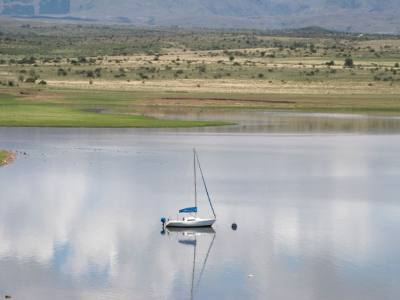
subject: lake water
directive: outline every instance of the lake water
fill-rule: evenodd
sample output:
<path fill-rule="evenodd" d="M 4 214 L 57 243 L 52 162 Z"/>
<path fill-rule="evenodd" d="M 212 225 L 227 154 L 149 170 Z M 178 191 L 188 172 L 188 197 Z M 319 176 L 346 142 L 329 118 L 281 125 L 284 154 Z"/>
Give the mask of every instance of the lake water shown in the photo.
<path fill-rule="evenodd" d="M 25 152 L 11 165 L 0 169 L 0 299 L 9 294 L 14 299 L 70 300 L 77 299 L 289 299 L 297 300 L 330 299 L 400 299 L 400 202 L 400 136 L 351 133 L 329 134 L 311 133 L 239 133 L 217 132 L 213 129 L 188 130 L 88 129 L 48 129 L 0 128 L 0 147 Z M 218 218 L 213 231 L 201 232 L 162 231 L 160 217 L 176 216 L 176 210 L 193 204 L 192 147 L 197 147 Z M 211 215 L 204 192 L 200 191 L 200 206 L 201 216 Z M 236 232 L 230 228 L 233 222 L 239 224 Z"/>
<path fill-rule="evenodd" d="M 400 116 L 353 114 L 325 113 L 302 113 L 283 111 L 237 110 L 238 111 L 226 110 L 213 110 L 201 109 L 188 111 L 187 109 L 180 110 L 174 109 L 170 110 L 163 108 L 161 112 L 156 108 L 151 108 L 143 114 L 160 118 L 172 119 L 195 120 L 217 120 L 237 123 L 232 126 L 217 127 L 212 129 L 208 128 L 199 129 L 195 129 L 196 132 L 203 131 L 208 132 L 257 133 L 263 132 L 272 133 L 352 133 L 395 134 L 400 133 Z"/>

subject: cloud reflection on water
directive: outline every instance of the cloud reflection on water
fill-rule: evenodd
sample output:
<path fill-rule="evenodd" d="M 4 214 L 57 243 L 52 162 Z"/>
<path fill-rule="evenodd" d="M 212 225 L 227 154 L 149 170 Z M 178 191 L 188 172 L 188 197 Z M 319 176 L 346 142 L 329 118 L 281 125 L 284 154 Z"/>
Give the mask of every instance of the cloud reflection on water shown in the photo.
<path fill-rule="evenodd" d="M 274 298 L 285 299 L 373 299 L 380 297 L 393 300 L 400 292 L 395 280 L 400 273 L 396 251 L 400 250 L 399 244 L 392 238 L 399 229 L 399 209 L 393 198 L 394 186 L 387 186 L 399 172 L 392 165 L 400 166 L 400 162 L 377 155 L 386 139 L 382 137 L 347 137 L 223 136 L 194 136 L 202 148 L 202 158 L 212 194 L 216 199 L 218 222 L 216 226 L 217 238 L 197 298 L 256 299 Z M 122 153 L 109 148 L 107 135 L 95 141 L 81 139 L 78 133 L 75 142 L 70 138 L 64 148 L 62 142 L 49 141 L 48 146 L 34 145 L 38 140 L 32 140 L 30 156 L 0 171 L 0 182 L 7 182 L 0 191 L 0 263 L 2 288 L 19 298 L 66 299 L 136 299 L 151 298 L 186 299 L 190 288 L 192 250 L 171 237 L 160 235 L 159 216 L 175 210 L 191 198 L 190 150 L 193 137 L 177 135 L 172 139 L 161 135 L 137 136 L 133 134 L 125 136 L 120 146 Z M 400 147 L 400 140 L 390 145 L 395 153 Z M 199 253 L 204 255 L 208 246 L 200 243 Z M 229 226 L 235 220 L 239 229 L 234 233 Z M 381 191 L 383 198 L 376 198 L 377 191 Z M 45 161 L 37 149 L 46 153 Z M 53 138 L 40 135 L 37 139 Z M 151 148 L 158 141 L 158 149 Z"/>

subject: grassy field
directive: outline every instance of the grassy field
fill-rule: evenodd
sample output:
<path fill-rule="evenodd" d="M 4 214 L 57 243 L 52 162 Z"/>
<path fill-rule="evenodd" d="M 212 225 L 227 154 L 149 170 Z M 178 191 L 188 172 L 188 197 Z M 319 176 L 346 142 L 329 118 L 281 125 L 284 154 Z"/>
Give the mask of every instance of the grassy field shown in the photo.
<path fill-rule="evenodd" d="M 79 25 L 56 25 L 49 23 L 37 23 L 0 22 L 0 126 L 69 126 L 92 127 L 181 127 L 219 125 L 224 123 L 162 120 L 147 117 L 148 112 L 176 109 L 194 110 L 203 109 L 279 109 L 305 111 L 379 113 L 400 114 L 400 38 L 396 36 L 341 34 L 314 28 L 289 32 L 163 29 L 141 29 L 126 27 Z"/>
<path fill-rule="evenodd" d="M 220 122 L 192 121 L 166 120 L 162 120 L 144 116 L 136 111 L 133 106 L 137 98 L 133 95 L 123 93 L 101 92 L 96 93 L 84 91 L 61 91 L 51 92 L 47 90 L 25 90 L 18 95 L 10 93 L 6 93 L 0 94 L 0 126 L 31 127 L 139 127 L 157 128 L 166 127 L 189 127 L 212 126 L 226 125 L 228 123 Z"/>

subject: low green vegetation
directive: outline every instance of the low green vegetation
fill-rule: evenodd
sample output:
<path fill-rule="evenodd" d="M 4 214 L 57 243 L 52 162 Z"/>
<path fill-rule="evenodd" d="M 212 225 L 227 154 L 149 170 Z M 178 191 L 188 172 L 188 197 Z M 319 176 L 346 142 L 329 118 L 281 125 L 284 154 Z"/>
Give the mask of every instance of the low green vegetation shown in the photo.
<path fill-rule="evenodd" d="M 291 110 L 313 112 L 371 113 L 400 114 L 400 101 L 390 95 L 370 95 L 366 94 L 354 95 L 332 95 L 260 94 L 202 93 L 183 93 L 139 91 L 99 91 L 68 89 L 25 89 L 16 94 L 13 89 L 9 89 L 6 93 L 0 94 L 0 126 L 69 127 L 183 127 L 228 125 L 224 122 L 170 120 L 156 118 L 148 116 L 162 116 L 166 113 L 193 113 L 206 110 L 242 110 L 246 109 Z"/>
<path fill-rule="evenodd" d="M 7 155 L 7 152 L 3 150 L 0 150 L 0 164 L 3 164 Z"/>
<path fill-rule="evenodd" d="M 3 150 L 0 150 L 0 167 L 5 165 L 11 162 L 14 158 L 14 154 L 11 152 Z"/>
<path fill-rule="evenodd" d="M 70 91 L 62 92 L 52 92 L 32 90 L 19 95 L 8 94 L 6 93 L 0 94 L 0 126 L 39 127 L 146 127 L 150 128 L 175 127 L 189 127 L 226 125 L 226 122 L 191 121 L 173 120 L 163 120 L 144 116 L 136 112 L 133 106 L 136 100 L 135 95 L 120 93 L 95 93 Z"/>

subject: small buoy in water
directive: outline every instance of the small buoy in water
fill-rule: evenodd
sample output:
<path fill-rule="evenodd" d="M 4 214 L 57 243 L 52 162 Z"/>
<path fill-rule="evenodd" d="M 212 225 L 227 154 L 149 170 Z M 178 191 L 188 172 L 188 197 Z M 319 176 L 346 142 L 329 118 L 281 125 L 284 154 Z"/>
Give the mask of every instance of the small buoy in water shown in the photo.
<path fill-rule="evenodd" d="M 231 227 L 233 231 L 234 230 L 237 230 L 237 224 L 236 223 L 232 223 Z"/>

